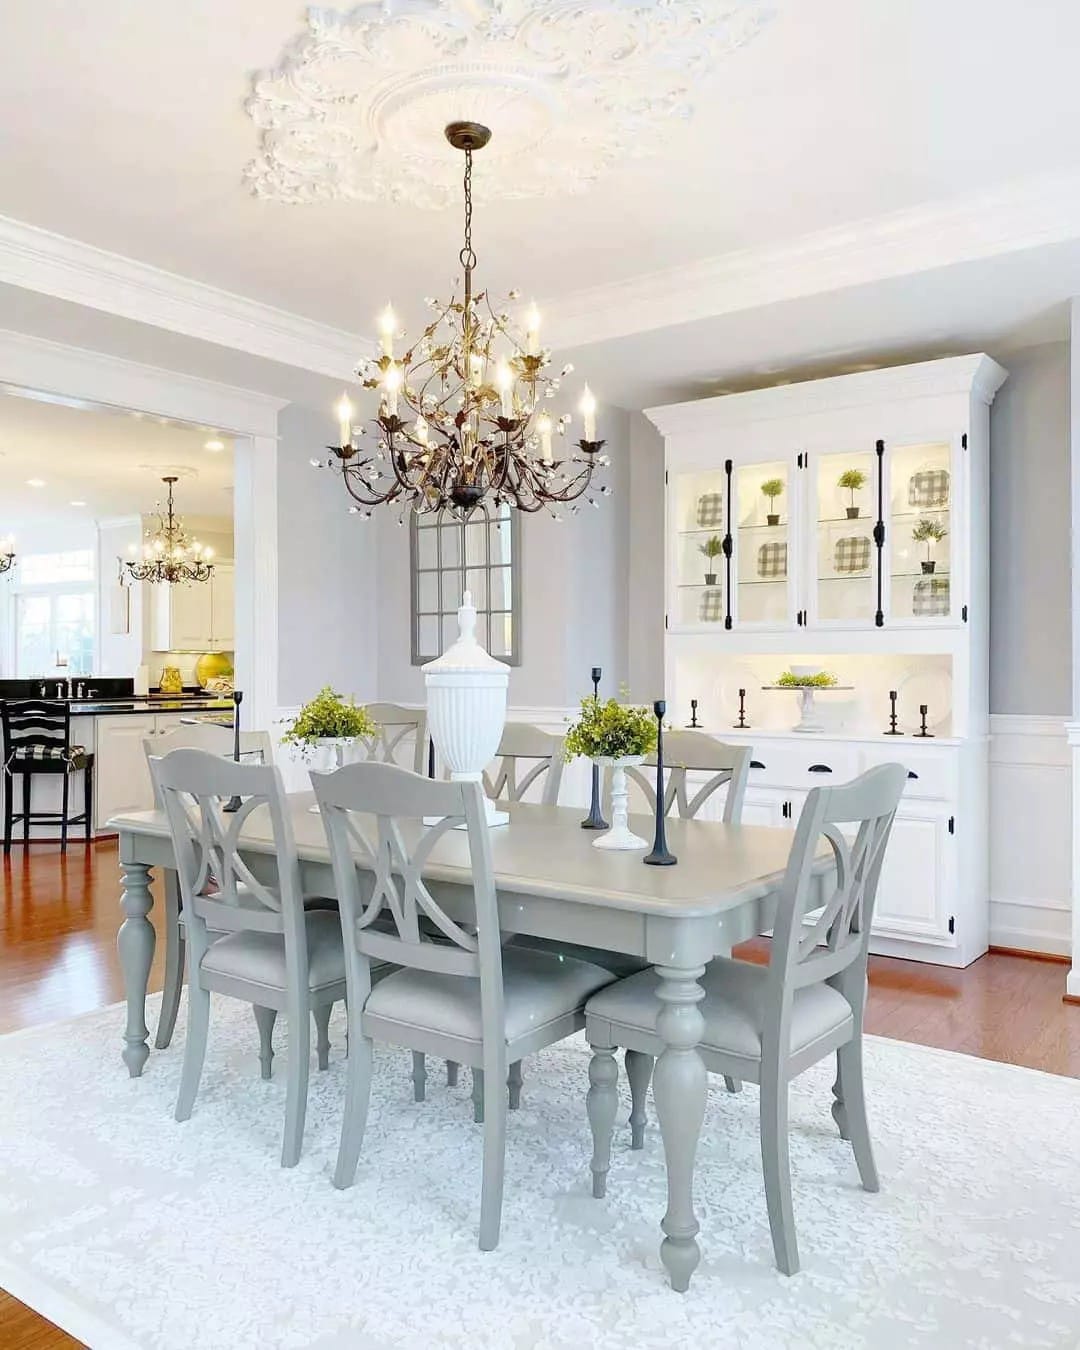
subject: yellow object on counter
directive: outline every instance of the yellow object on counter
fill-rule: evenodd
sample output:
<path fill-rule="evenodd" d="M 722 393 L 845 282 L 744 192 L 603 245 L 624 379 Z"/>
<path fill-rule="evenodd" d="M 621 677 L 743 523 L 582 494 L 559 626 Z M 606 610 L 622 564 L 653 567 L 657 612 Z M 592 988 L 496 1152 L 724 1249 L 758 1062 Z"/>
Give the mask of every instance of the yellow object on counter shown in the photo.
<path fill-rule="evenodd" d="M 194 670 L 196 680 L 201 688 L 207 688 L 211 681 L 219 681 L 227 677 L 230 681 L 234 673 L 233 661 L 227 653 L 205 653 L 197 660 Z M 216 688 L 221 688 L 219 683 Z"/>
<path fill-rule="evenodd" d="M 183 683 L 179 667 L 173 666 L 165 666 L 162 671 L 159 683 L 159 692 L 171 694 L 178 694 L 183 692 Z"/>

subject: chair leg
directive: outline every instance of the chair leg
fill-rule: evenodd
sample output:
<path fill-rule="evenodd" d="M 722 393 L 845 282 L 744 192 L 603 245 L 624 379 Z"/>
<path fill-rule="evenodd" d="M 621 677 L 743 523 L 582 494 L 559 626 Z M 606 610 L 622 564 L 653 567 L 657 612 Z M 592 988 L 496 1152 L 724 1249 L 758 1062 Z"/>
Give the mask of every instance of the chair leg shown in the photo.
<path fill-rule="evenodd" d="M 729 1076 L 724 1075 L 723 1081 L 728 1092 L 734 1094 L 738 1093 L 742 1091 L 742 1082 Z"/>
<path fill-rule="evenodd" d="M 591 1045 L 593 1053 L 589 1068 L 590 1087 L 587 1093 L 586 1107 L 593 1138 L 592 1175 L 592 1193 L 595 1198 L 602 1198 L 606 1193 L 606 1180 L 610 1165 L 611 1146 L 618 1101 L 617 1085 L 618 1069 L 614 1056 L 615 1048 Z"/>
<path fill-rule="evenodd" d="M 510 1063 L 507 1081 L 508 1093 L 508 1105 L 510 1110 L 517 1110 L 520 1106 L 521 1095 L 523 1080 L 521 1060 Z"/>
<path fill-rule="evenodd" d="M 313 1015 L 316 1027 L 316 1043 L 318 1067 L 320 1071 L 328 1069 L 330 1048 L 329 1023 L 333 1006 L 330 1002 L 317 1005 L 313 1008 Z"/>
<path fill-rule="evenodd" d="M 28 847 L 30 842 L 30 818 L 32 775 L 28 772 L 24 772 L 22 788 L 23 804 L 23 836 L 24 848 Z"/>
<path fill-rule="evenodd" d="M 799 1259 L 795 1232 L 791 1192 L 788 1133 L 788 1084 L 776 1075 L 765 1075 L 763 1079 L 760 1092 L 760 1141 L 768 1215 L 777 1267 L 784 1274 L 793 1275 L 799 1271 Z"/>
<path fill-rule="evenodd" d="M 349 1043 L 349 1054 L 347 1062 L 345 1102 L 339 1151 L 333 1182 L 337 1189 L 346 1189 L 353 1184 L 365 1130 L 370 1094 L 373 1060 L 373 1041 L 362 1034 L 358 1018 L 354 1026 L 350 1016 Z"/>
<path fill-rule="evenodd" d="M 472 1066 L 471 1073 L 472 1089 L 471 1093 L 474 1111 L 474 1123 L 480 1124 L 484 1122 L 484 1070 Z"/>
<path fill-rule="evenodd" d="M 253 1011 L 260 1038 L 260 1050 L 259 1055 L 262 1080 L 270 1080 L 272 1076 L 272 1062 L 274 1055 L 272 1036 L 278 1013 L 275 1009 L 254 1005 Z"/>
<path fill-rule="evenodd" d="M 646 1109 L 646 1097 L 654 1066 L 654 1057 L 644 1053 L 627 1049 L 625 1053 L 625 1065 L 631 1091 L 632 1104 L 629 1120 L 631 1128 L 631 1150 L 643 1149 L 645 1128 L 647 1120 Z"/>
<path fill-rule="evenodd" d="M 414 1102 L 424 1102 L 426 1094 L 426 1056 L 423 1052 L 412 1051 L 412 1075 Z"/>
<path fill-rule="evenodd" d="M 85 839 L 88 844 L 92 841 L 93 783 L 93 770 L 92 763 L 88 763 L 84 769 L 84 827 Z"/>
<path fill-rule="evenodd" d="M 310 1018 L 307 999 L 289 999 L 287 1013 L 289 1024 L 289 1044 L 286 1086 L 286 1114 L 281 1161 L 282 1167 L 294 1167 L 299 1160 L 305 1123 L 310 1063 Z"/>
<path fill-rule="evenodd" d="M 183 988 L 185 957 L 185 945 L 184 931 L 179 921 L 180 908 L 178 875 L 174 870 L 164 869 L 164 907 L 165 963 L 163 991 L 155 1040 L 155 1049 L 165 1049 L 171 1043 Z"/>
<path fill-rule="evenodd" d="M 494 1250 L 499 1240 L 504 1184 L 505 1154 L 507 1111 L 507 1097 L 502 1074 L 484 1075 L 481 1070 L 481 1082 L 483 1086 L 483 1118 L 484 1126 L 481 1211 L 479 1234 L 479 1248 L 484 1251 Z"/>
<path fill-rule="evenodd" d="M 67 843 L 70 787 L 70 772 L 66 771 L 62 776 L 61 834 L 61 853 L 67 853 Z"/>
<path fill-rule="evenodd" d="M 210 992 L 202 987 L 196 970 L 192 971 L 189 964 L 189 976 L 188 1021 L 180 1086 L 175 1115 L 176 1121 L 184 1121 L 190 1118 L 200 1081 L 206 1050 L 210 1005 Z"/>
<path fill-rule="evenodd" d="M 446 1082 L 448 1087 L 454 1087 L 458 1086 L 459 1067 L 458 1063 L 447 1059 L 446 1064 Z"/>
<path fill-rule="evenodd" d="M 13 802 L 15 779 L 13 774 L 6 774 L 3 785 L 4 797 L 4 835 L 3 850 L 5 855 L 9 855 L 11 850 L 13 828 L 14 806 Z"/>
<path fill-rule="evenodd" d="M 837 1051 L 837 1079 L 833 1089 L 835 1100 L 832 1111 L 843 1139 L 851 1141 L 863 1188 L 869 1192 L 879 1192 L 880 1184 L 872 1149 L 866 1113 L 861 1035 L 857 1035 L 853 1040 Z"/>

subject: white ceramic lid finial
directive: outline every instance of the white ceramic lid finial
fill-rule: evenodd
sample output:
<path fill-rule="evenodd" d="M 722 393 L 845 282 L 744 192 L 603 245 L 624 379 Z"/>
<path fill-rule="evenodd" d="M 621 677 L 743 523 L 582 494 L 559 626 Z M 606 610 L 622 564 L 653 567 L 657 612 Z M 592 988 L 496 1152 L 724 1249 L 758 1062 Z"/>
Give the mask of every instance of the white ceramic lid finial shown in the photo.
<path fill-rule="evenodd" d="M 476 643 L 475 633 L 477 616 L 477 612 L 472 603 L 471 591 L 465 590 L 463 597 L 463 602 L 458 611 L 459 633 L 459 640 L 468 643 Z"/>

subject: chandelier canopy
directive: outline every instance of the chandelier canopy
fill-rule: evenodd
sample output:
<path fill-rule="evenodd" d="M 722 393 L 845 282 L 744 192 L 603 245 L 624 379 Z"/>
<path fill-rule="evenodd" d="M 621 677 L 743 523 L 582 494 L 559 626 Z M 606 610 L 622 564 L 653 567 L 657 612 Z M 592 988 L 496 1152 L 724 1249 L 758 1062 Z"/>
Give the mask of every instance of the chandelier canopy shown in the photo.
<path fill-rule="evenodd" d="M 346 395 L 337 406 L 340 444 L 329 447 L 329 458 L 312 464 L 340 471 L 356 512 L 369 516 L 373 507 L 385 503 L 420 512 L 447 510 L 462 518 L 482 503 L 495 508 L 504 504 L 529 513 L 573 503 L 589 492 L 596 469 L 609 463 L 596 436 L 596 402 L 586 384 L 580 406 L 584 421 L 582 437 L 566 450 L 561 449 L 571 417 L 551 414 L 544 406 L 573 368 L 566 364 L 554 379 L 546 374 L 551 354 L 539 342 L 539 317 L 533 305 L 520 323 L 511 316 L 511 306 L 521 298 L 515 290 L 499 305 L 484 290 L 474 291 L 475 254 L 472 243 L 472 159 L 490 140 L 490 129 L 475 122 L 454 122 L 444 129 L 448 142 L 464 154 L 464 243 L 459 256 L 464 272 L 463 296 L 426 302 L 434 316 L 412 346 L 396 354 L 397 322 L 389 306 L 379 319 L 380 356 L 360 361 L 357 373 L 365 389 L 380 391 L 380 405 L 370 449 L 362 442 L 367 429 L 353 424 L 353 408 Z"/>
<path fill-rule="evenodd" d="M 7 572 L 13 567 L 16 557 L 14 545 L 14 541 L 9 535 L 0 539 L 0 574 Z"/>
<path fill-rule="evenodd" d="M 142 557 L 129 559 L 123 565 L 123 570 L 131 580 L 168 583 L 207 582 L 213 574 L 213 550 L 188 537 L 181 518 L 174 514 L 173 485 L 178 480 L 175 475 L 162 478 L 167 487 L 167 504 L 163 512 L 160 502 L 156 504 L 157 526 L 145 528 Z M 135 553 L 135 544 L 130 550 Z"/>

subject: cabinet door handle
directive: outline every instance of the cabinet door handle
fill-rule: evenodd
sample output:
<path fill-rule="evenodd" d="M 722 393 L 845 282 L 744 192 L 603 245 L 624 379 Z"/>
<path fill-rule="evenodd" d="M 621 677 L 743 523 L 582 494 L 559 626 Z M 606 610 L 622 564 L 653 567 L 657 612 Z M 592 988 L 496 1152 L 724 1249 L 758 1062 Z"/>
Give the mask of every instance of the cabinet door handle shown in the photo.
<path fill-rule="evenodd" d="M 833 771 L 830 766 L 823 764 L 814 764 L 809 767 L 808 772 L 815 773 L 832 773 Z"/>
<path fill-rule="evenodd" d="M 918 779 L 919 775 L 914 771 L 909 770 L 907 773 L 907 779 Z"/>
<path fill-rule="evenodd" d="M 760 760 L 752 759 L 749 764 L 749 768 L 754 769 L 763 769 L 767 766 Z"/>

